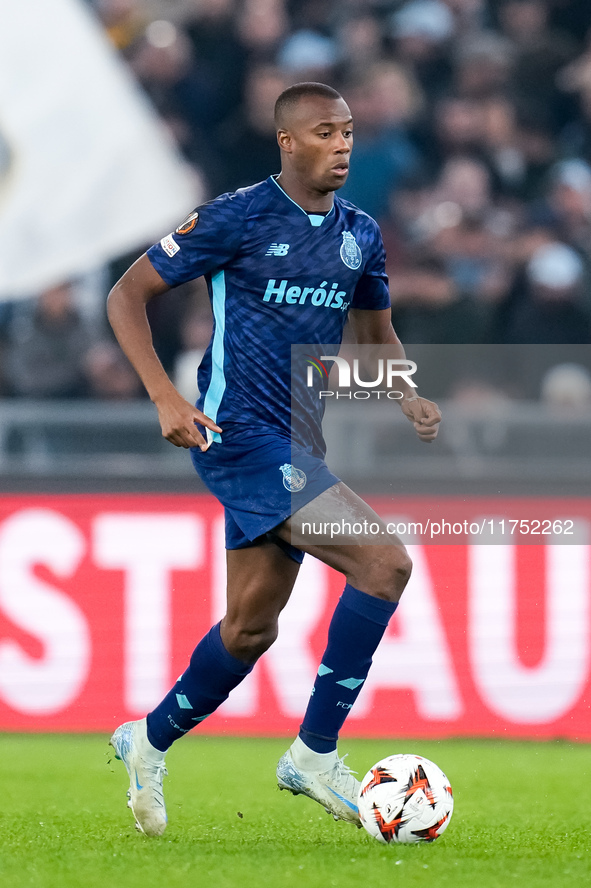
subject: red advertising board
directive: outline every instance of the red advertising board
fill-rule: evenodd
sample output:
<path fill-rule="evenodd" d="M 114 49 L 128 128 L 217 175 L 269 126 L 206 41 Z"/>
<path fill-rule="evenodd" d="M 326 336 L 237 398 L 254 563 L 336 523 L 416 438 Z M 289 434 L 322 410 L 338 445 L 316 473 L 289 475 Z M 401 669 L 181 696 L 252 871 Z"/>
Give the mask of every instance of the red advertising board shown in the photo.
<path fill-rule="evenodd" d="M 147 495 L 67 495 L 59 496 L 5 496 L 0 501 L 0 730 L 110 730 L 124 720 L 141 717 L 160 699 L 184 669 L 196 642 L 224 612 L 225 560 L 222 510 L 209 496 Z M 460 735 L 591 738 L 591 602 L 589 529 L 591 508 L 584 500 L 437 499 L 437 515 L 432 502 L 418 498 L 396 500 L 395 516 L 390 502 L 374 498 L 371 505 L 396 523 L 415 521 L 573 521 L 578 535 L 571 544 L 554 544 L 560 537 L 540 537 L 538 545 L 521 545 L 524 539 L 508 533 L 494 546 L 464 535 L 451 545 L 418 543 L 410 547 L 415 569 L 401 604 L 374 659 L 373 668 L 344 730 L 351 735 L 428 737 Z M 300 723 L 325 642 L 329 619 L 343 584 L 342 577 L 312 558 L 306 558 L 291 600 L 282 615 L 278 641 L 226 703 L 199 730 L 213 733 L 273 735 L 293 733 Z"/>

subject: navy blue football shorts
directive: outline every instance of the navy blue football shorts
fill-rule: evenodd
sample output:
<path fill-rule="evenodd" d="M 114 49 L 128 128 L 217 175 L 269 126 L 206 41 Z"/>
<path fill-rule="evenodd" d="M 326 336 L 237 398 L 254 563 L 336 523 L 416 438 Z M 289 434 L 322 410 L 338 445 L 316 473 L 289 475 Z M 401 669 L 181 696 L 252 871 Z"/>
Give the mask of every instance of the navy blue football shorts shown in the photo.
<path fill-rule="evenodd" d="M 213 442 L 206 452 L 192 447 L 191 453 L 193 464 L 205 485 L 225 508 L 226 549 L 238 549 L 256 545 L 287 518 L 341 480 L 328 469 L 321 455 L 293 444 L 290 438 L 280 432 L 267 429 L 257 429 L 245 424 L 231 424 L 225 423 L 221 443 Z M 296 561 L 301 563 L 304 552 L 272 535 L 271 539 Z"/>

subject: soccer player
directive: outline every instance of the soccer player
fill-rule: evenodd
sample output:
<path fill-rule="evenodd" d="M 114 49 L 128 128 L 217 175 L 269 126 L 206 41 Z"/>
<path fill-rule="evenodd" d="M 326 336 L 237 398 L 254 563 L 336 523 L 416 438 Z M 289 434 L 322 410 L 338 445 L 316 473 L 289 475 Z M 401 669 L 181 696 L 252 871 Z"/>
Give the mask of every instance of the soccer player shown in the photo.
<path fill-rule="evenodd" d="M 165 697 L 144 719 L 119 726 L 110 741 L 130 775 L 129 804 L 141 832 L 160 836 L 167 824 L 162 788 L 165 754 L 170 745 L 216 710 L 276 639 L 278 617 L 289 598 L 305 552 L 343 573 L 347 582 L 330 623 L 328 640 L 298 737 L 278 762 L 278 787 L 313 798 L 336 818 L 359 824 L 357 801 L 359 783 L 337 753 L 337 735 L 368 674 L 372 658 L 411 573 L 411 561 L 401 541 L 390 536 L 383 545 L 362 545 L 356 537 L 341 537 L 338 546 L 291 538 L 306 521 L 382 522 L 368 505 L 327 469 L 317 403 L 296 392 L 308 414 L 304 423 L 292 421 L 291 344 L 340 343 L 347 318 L 358 343 L 389 344 L 405 355 L 392 327 L 382 238 L 375 220 L 334 194 L 347 178 L 353 139 L 351 112 L 341 95 L 325 84 L 301 83 L 284 90 L 276 102 L 277 137 L 281 155 L 281 174 L 204 204 L 135 263 L 109 293 L 109 319 L 122 348 L 138 372 L 158 412 L 163 435 L 175 445 L 190 449 L 194 465 L 206 485 L 225 507 L 227 562 L 227 612 L 198 644 L 185 671 Z M 214 314 L 213 337 L 199 369 L 199 406 L 186 402 L 172 385 L 154 351 L 145 308 L 151 297 L 203 274 L 207 281 Z M 402 380 L 400 406 L 423 442 L 435 439 L 441 416 L 437 407 Z"/>

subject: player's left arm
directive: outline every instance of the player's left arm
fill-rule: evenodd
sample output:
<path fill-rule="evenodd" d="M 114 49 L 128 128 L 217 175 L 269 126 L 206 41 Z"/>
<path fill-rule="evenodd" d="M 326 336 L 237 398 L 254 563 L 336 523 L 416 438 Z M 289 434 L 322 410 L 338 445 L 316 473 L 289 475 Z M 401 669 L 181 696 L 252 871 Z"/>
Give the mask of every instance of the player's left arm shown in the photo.
<path fill-rule="evenodd" d="M 375 310 L 353 309 L 349 310 L 349 322 L 357 344 L 385 345 L 394 346 L 391 350 L 398 359 L 406 359 L 404 348 L 392 325 L 390 308 Z M 434 440 L 438 433 L 441 413 L 437 404 L 418 395 L 417 391 L 400 378 L 399 388 L 403 393 L 403 398 L 399 403 L 404 414 L 413 424 L 419 438 L 428 443 Z"/>

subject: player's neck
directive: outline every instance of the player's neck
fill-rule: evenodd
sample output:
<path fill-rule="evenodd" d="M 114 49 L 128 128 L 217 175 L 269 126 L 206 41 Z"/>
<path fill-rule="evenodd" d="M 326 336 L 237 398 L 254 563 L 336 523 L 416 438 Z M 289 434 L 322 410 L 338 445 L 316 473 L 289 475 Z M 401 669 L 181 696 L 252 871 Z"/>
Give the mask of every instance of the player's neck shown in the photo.
<path fill-rule="evenodd" d="M 303 184 L 294 176 L 283 170 L 276 179 L 277 183 L 287 195 L 307 213 L 324 213 L 328 212 L 332 209 L 334 197 L 334 192 L 319 192 Z"/>

